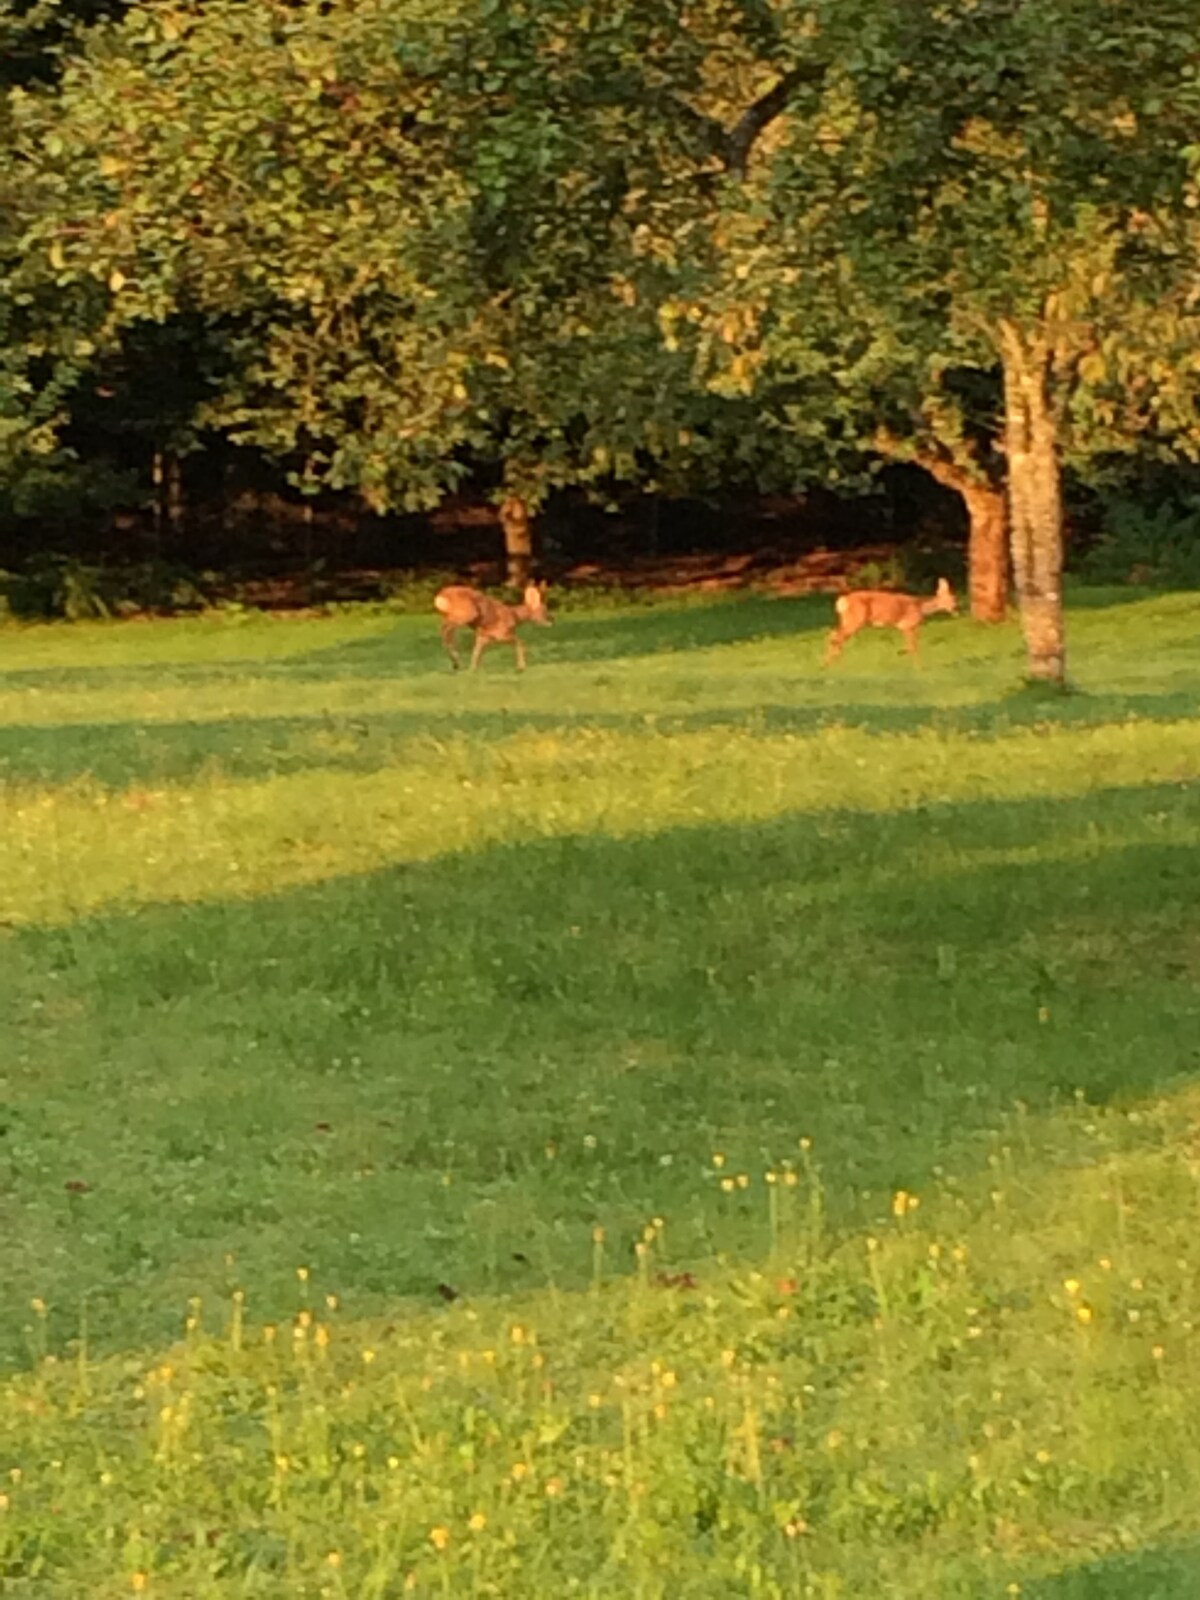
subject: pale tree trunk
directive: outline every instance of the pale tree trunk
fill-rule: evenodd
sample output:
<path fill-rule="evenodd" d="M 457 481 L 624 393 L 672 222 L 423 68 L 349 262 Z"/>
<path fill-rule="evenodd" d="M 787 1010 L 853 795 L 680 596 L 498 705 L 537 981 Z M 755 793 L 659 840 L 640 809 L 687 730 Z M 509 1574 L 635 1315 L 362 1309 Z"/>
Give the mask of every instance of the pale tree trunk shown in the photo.
<path fill-rule="evenodd" d="M 177 454 L 172 453 L 166 460 L 166 511 L 168 523 L 174 544 L 178 548 L 182 538 L 185 508 L 181 461 Z"/>
<path fill-rule="evenodd" d="M 507 579 L 509 583 L 522 588 L 530 581 L 532 572 L 532 526 L 528 504 L 518 495 L 509 495 L 500 505 L 499 514 L 504 537 Z"/>
<path fill-rule="evenodd" d="M 161 552 L 164 509 L 164 456 L 162 450 L 156 447 L 153 452 L 151 466 L 152 488 L 152 519 L 154 547 L 156 553 Z"/>
<path fill-rule="evenodd" d="M 1045 340 L 1028 340 L 1009 324 L 1001 331 L 1012 558 L 1021 622 L 1027 646 L 1029 678 L 1057 684 L 1065 683 L 1066 669 L 1062 584 L 1063 558 L 1063 500 L 1056 420 L 1049 392 L 1050 354 Z"/>
<path fill-rule="evenodd" d="M 969 529 L 968 556 L 968 584 L 971 617 L 979 621 L 996 624 L 1005 620 L 1008 602 L 1008 527 L 1007 506 L 1003 490 L 974 475 L 964 467 L 943 457 L 919 452 L 912 459 L 943 486 L 959 494 L 967 510 Z"/>

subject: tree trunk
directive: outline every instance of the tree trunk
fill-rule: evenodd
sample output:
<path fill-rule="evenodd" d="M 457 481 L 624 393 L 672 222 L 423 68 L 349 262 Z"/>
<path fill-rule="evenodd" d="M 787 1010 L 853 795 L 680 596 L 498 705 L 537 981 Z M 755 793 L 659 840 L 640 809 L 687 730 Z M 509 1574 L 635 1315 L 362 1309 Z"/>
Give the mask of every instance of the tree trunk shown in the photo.
<path fill-rule="evenodd" d="M 991 624 L 1004 622 L 1008 608 L 1009 576 L 1008 543 L 1008 510 L 1004 490 L 993 485 L 967 482 L 961 489 L 969 520 L 968 565 L 968 582 L 971 615 L 974 619 Z"/>
<path fill-rule="evenodd" d="M 529 509 L 525 501 L 517 495 L 510 495 L 500 505 L 499 514 L 504 536 L 507 578 L 509 583 L 522 588 L 530 582 L 532 573 L 532 529 Z"/>
<path fill-rule="evenodd" d="M 1004 621 L 1008 603 L 1008 521 L 1004 491 L 961 465 L 942 456 L 918 452 L 912 459 L 939 483 L 962 496 L 969 522 L 968 561 L 968 584 L 971 617 L 982 622 L 997 623 Z"/>
<path fill-rule="evenodd" d="M 178 550 L 182 542 L 182 536 L 185 508 L 181 461 L 177 454 L 173 453 L 166 460 L 166 513 L 174 547 Z"/>
<path fill-rule="evenodd" d="M 1066 667 L 1062 587 L 1063 551 L 1063 504 L 1057 428 L 1049 393 L 1050 354 L 1042 341 L 1029 342 L 1011 327 L 1005 329 L 1002 352 L 1005 402 L 1005 434 L 1008 463 L 1011 549 L 1021 622 L 1027 646 L 1029 678 L 1057 684 L 1065 683 Z"/>
<path fill-rule="evenodd" d="M 152 521 L 154 549 L 156 554 L 161 554 L 164 510 L 164 456 L 162 450 L 156 447 L 153 452 L 151 467 L 152 489 Z"/>

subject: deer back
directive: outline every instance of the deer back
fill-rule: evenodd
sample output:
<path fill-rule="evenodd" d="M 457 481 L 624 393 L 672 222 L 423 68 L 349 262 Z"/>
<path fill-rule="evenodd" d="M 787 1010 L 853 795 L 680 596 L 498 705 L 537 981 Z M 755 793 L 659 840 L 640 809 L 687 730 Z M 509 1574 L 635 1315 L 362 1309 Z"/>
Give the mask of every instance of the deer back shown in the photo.
<path fill-rule="evenodd" d="M 465 585 L 451 585 L 442 589 L 435 598 L 435 608 L 454 626 L 471 628 L 488 636 L 497 635 L 511 629 L 515 619 L 514 608 L 493 599 L 480 591 Z"/>
<path fill-rule="evenodd" d="M 921 602 L 912 596 L 883 590 L 856 590 L 839 597 L 836 608 L 840 624 L 846 631 L 855 632 L 864 627 L 894 627 L 904 629 L 920 623 L 923 614 Z"/>

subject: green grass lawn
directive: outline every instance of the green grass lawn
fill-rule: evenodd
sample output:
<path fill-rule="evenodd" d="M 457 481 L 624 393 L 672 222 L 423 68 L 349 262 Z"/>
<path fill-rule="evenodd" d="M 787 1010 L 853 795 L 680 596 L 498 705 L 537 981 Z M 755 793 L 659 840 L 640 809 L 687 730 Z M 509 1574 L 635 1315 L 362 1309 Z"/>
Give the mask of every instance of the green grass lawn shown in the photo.
<path fill-rule="evenodd" d="M 1077 595 L 1069 635 L 1079 693 L 1056 701 L 1020 692 L 1018 633 L 932 620 L 915 666 L 890 635 L 862 636 L 822 672 L 829 601 L 740 600 L 573 612 L 530 636 L 526 675 L 497 647 L 475 677 L 448 672 L 432 614 L 220 619 L 0 632 L 0 1364 L 0 1472 L 15 1473 L 0 1514 L 0 1584 L 15 1594 L 321 1595 L 906 1596 L 1180 1597 L 1200 1594 L 1200 1446 L 1188 1416 L 1200 1403 L 1193 1320 L 1200 1319 L 1200 714 L 1200 596 Z"/>

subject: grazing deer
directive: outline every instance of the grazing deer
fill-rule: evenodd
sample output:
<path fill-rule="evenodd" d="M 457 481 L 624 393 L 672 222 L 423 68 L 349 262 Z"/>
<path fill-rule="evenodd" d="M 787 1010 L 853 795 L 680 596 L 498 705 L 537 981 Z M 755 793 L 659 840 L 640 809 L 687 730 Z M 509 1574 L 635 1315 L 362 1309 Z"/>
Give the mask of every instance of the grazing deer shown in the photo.
<path fill-rule="evenodd" d="M 944 577 L 939 579 L 933 597 L 924 598 L 881 590 L 854 590 L 839 596 L 834 604 L 839 622 L 829 637 L 826 665 L 839 656 L 846 641 L 865 627 L 894 627 L 904 635 L 908 652 L 914 655 L 918 653 L 917 635 L 925 618 L 938 612 L 957 613 L 957 600 L 949 583 Z"/>
<path fill-rule="evenodd" d="M 525 654 L 523 644 L 516 631 L 521 623 L 532 622 L 545 627 L 552 624 L 546 608 L 544 590 L 531 583 L 525 588 L 523 604 L 511 605 L 494 599 L 471 587 L 460 585 L 445 586 L 435 597 L 434 606 L 442 616 L 441 637 L 456 671 L 461 665 L 455 643 L 456 631 L 461 628 L 473 629 L 475 640 L 469 670 L 475 670 L 486 645 L 495 642 L 510 642 L 514 645 L 518 670 L 525 669 Z"/>

